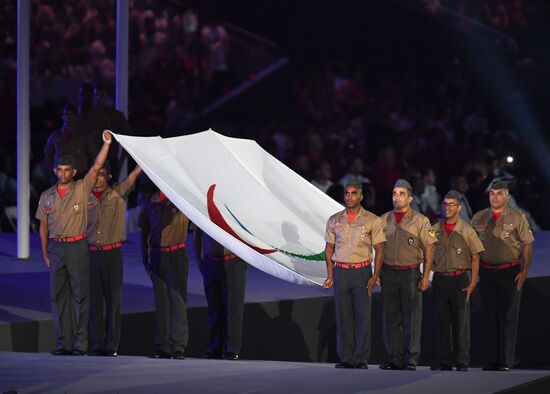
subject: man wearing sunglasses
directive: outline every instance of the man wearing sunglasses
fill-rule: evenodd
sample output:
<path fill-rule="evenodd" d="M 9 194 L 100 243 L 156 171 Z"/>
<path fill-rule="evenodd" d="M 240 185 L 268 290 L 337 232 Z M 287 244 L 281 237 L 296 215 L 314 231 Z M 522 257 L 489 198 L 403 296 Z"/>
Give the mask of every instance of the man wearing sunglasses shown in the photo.
<path fill-rule="evenodd" d="M 474 229 L 459 216 L 462 194 L 452 189 L 445 195 L 443 203 L 445 218 L 438 221 L 434 226 L 438 241 L 435 245 L 434 261 L 432 267 L 434 274 L 432 286 L 432 293 L 434 297 L 434 314 L 436 322 L 436 343 L 437 363 L 432 366 L 431 370 L 452 370 L 453 362 L 453 348 L 456 348 L 456 371 L 467 371 L 470 359 L 470 297 L 477 284 L 479 265 L 479 255 L 484 249 Z M 451 332 L 455 334 L 454 341 L 454 347 Z M 471 277 L 467 274 L 471 270 Z"/>

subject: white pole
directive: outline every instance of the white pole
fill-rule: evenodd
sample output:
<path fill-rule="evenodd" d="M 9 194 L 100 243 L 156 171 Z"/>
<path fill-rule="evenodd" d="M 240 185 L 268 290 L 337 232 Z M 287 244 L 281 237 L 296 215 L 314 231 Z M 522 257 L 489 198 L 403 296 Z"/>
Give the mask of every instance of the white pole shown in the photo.
<path fill-rule="evenodd" d="M 18 0 L 18 28 L 17 51 L 17 144 L 17 253 L 18 259 L 28 259 L 30 255 L 29 233 L 30 217 L 29 219 L 30 181 L 30 144 L 29 93 L 30 21 L 30 1 L 26 0 Z"/>
<path fill-rule="evenodd" d="M 120 110 L 128 119 L 128 63 L 129 45 L 128 41 L 129 37 L 129 9 L 128 0 L 117 0 L 117 23 L 116 32 L 117 32 L 116 43 L 116 109 Z M 125 179 L 128 173 L 127 162 L 125 158 L 124 161 L 120 163 L 119 180 Z M 123 149 L 120 145 L 118 154 L 120 159 L 122 157 Z"/>
<path fill-rule="evenodd" d="M 116 41 L 116 97 L 115 101 L 116 109 L 120 110 L 128 119 L 128 67 L 129 45 L 129 9 L 128 0 L 117 0 L 117 23 L 116 30 L 117 34 Z M 118 179 L 122 180 L 126 178 L 128 174 L 128 164 L 127 155 L 124 155 L 123 148 L 119 144 L 119 149 L 118 156 L 120 165 Z M 127 240 L 127 227 L 125 225 L 123 239 Z"/>

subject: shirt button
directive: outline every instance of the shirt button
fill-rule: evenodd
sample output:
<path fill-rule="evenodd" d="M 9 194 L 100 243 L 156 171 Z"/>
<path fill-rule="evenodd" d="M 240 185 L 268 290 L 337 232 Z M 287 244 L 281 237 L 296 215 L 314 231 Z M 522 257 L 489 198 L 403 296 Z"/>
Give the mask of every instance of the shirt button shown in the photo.
<path fill-rule="evenodd" d="M 100 234 L 102 232 L 99 231 L 96 233 Z"/>

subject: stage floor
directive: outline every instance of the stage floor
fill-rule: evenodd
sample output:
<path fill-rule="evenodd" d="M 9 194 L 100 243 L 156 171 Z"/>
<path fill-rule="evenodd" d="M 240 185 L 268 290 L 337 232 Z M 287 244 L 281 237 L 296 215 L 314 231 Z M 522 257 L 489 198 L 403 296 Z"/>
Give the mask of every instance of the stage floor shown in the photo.
<path fill-rule="evenodd" d="M 0 393 L 12 390 L 22 393 L 95 393 L 111 392 L 124 393 L 302 393 L 401 393 L 405 394 L 418 393 L 430 394 L 435 393 L 493 393 L 542 379 L 550 379 L 550 371 L 516 370 L 507 373 L 497 372 L 483 372 L 478 369 L 472 369 L 468 372 L 433 372 L 427 367 L 420 367 L 416 372 L 402 371 L 382 371 L 374 364 L 367 370 L 348 370 L 334 369 L 333 364 L 262 361 L 232 361 L 193 359 L 179 360 L 153 360 L 143 357 L 122 356 L 115 358 L 57 356 L 41 353 L 0 353 Z M 523 391 L 532 393 L 545 391 Z M 513 390 L 507 393 L 519 392 Z"/>
<path fill-rule="evenodd" d="M 0 233 L 0 323 L 51 320 L 49 293 L 48 272 L 42 261 L 38 234 L 31 234 L 31 259 L 21 261 L 16 258 L 17 242 L 16 233 Z M 148 312 L 154 310 L 152 285 L 142 266 L 139 242 L 140 234 L 130 234 L 128 242 L 123 245 L 124 263 L 124 278 L 122 302 L 122 313 Z M 333 291 L 317 287 L 299 286 L 277 279 L 249 266 L 246 294 L 246 302 L 251 303 L 331 296 Z M 550 276 L 550 232 L 538 232 L 535 236 L 534 256 L 529 278 Z M 189 248 L 190 264 L 188 286 L 188 297 L 189 307 L 197 307 L 206 306 L 201 275 L 197 266 L 193 248 Z"/>

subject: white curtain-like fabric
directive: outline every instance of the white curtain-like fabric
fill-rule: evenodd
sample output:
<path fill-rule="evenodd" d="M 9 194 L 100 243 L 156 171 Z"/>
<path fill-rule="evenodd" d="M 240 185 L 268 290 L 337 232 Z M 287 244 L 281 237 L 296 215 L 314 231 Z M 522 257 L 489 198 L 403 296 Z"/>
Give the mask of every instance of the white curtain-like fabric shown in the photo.
<path fill-rule="evenodd" d="M 254 267 L 283 280 L 304 285 L 321 285 L 326 277 L 326 268 L 324 258 L 324 232 L 327 219 L 343 207 L 287 167 L 260 147 L 255 141 L 227 137 L 210 130 L 195 134 L 171 138 L 151 137 L 138 137 L 113 134 L 118 141 L 166 196 L 194 223 L 213 238 Z"/>

